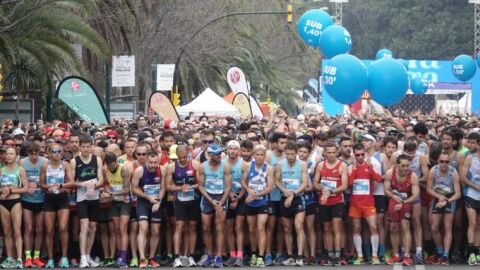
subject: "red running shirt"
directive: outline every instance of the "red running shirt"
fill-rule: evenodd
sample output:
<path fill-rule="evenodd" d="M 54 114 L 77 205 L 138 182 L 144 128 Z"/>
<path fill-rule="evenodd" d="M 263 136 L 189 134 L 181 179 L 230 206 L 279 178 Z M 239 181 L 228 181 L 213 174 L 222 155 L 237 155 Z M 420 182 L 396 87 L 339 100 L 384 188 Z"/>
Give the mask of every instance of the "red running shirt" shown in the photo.
<path fill-rule="evenodd" d="M 332 191 L 337 188 L 341 186 L 342 182 L 341 183 L 341 178 L 340 165 L 344 162 L 338 161 L 336 165 L 332 168 L 327 168 L 327 164 L 326 160 L 323 164 L 321 171 L 321 180 L 320 180 L 322 187 L 326 187 Z M 336 194 L 331 194 L 327 201 L 325 205 L 331 206 L 329 205 L 334 205 L 345 202 L 344 201 L 343 193 Z M 319 196 L 319 203 L 322 204 L 321 200 L 321 196 Z"/>
<path fill-rule="evenodd" d="M 372 166 L 365 162 L 364 164 L 354 166 L 351 173 L 349 176 L 349 187 L 351 187 L 351 197 L 350 202 L 352 206 L 359 207 L 375 207 L 374 194 L 375 189 L 374 182 L 379 182 L 382 180 L 382 176 L 375 171 Z"/>

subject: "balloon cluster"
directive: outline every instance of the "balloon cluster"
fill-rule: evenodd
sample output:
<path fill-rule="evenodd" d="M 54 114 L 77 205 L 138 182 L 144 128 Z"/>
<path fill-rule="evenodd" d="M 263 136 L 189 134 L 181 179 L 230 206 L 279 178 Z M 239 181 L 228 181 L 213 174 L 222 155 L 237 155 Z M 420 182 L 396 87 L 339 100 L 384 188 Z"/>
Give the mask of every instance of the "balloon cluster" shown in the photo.
<path fill-rule="evenodd" d="M 393 53 L 387 49 L 379 50 L 376 55 L 376 61 L 371 64 L 368 69 L 365 66 L 357 57 L 349 54 L 352 46 L 352 41 L 349 32 L 343 27 L 338 25 L 334 25 L 331 16 L 325 11 L 318 9 L 308 11 L 301 16 L 298 23 L 298 30 L 301 38 L 308 45 L 320 49 L 326 59 L 330 59 L 325 65 L 322 73 L 323 83 L 324 87 L 330 96 L 338 102 L 344 104 L 351 104 L 357 101 L 367 89 L 374 100 L 380 104 L 387 106 L 395 104 L 401 101 L 407 92 L 409 82 L 407 70 L 408 66 L 408 62 L 404 60 L 399 60 L 393 59 Z"/>
<path fill-rule="evenodd" d="M 298 23 L 298 31 L 303 41 L 308 45 L 321 50 L 325 59 L 329 59 L 322 72 L 324 88 L 333 99 L 342 104 L 351 104 L 357 101 L 367 89 L 370 94 L 371 98 L 381 105 L 388 106 L 398 103 L 404 98 L 409 87 L 415 95 L 422 95 L 428 90 L 428 82 L 417 76 L 409 80 L 408 71 L 408 60 L 393 58 L 393 53 L 387 49 L 381 49 L 375 54 L 375 59 L 368 68 L 355 56 L 348 54 L 352 46 L 352 41 L 349 32 L 342 26 L 334 25 L 332 17 L 325 11 L 318 9 L 308 11 L 301 16 Z M 452 72 L 457 79 L 464 82 L 470 80 L 476 74 L 477 63 L 480 68 L 480 54 L 475 61 L 473 58 L 467 55 L 458 55 L 452 63 Z"/>

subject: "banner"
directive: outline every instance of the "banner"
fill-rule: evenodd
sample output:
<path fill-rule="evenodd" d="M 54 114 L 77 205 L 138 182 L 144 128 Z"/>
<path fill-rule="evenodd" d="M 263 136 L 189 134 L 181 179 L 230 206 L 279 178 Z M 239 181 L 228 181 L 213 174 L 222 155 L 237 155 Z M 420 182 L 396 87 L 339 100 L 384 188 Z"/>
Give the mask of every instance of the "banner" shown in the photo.
<path fill-rule="evenodd" d="M 232 103 L 232 105 L 238 109 L 242 118 L 251 118 L 252 116 L 252 110 L 249 99 L 244 93 L 240 92 L 234 96 Z"/>
<path fill-rule="evenodd" d="M 231 89 L 234 93 L 238 93 L 241 92 L 246 94 L 247 96 L 249 93 L 249 89 L 245 75 L 241 69 L 237 67 L 231 67 L 227 72 L 227 80 L 229 85 Z"/>
<path fill-rule="evenodd" d="M 173 87 L 174 79 L 175 64 L 160 64 L 158 65 L 157 66 L 157 73 L 156 90 L 163 91 L 171 91 Z"/>
<path fill-rule="evenodd" d="M 253 116 L 256 118 L 261 119 L 263 119 L 264 115 L 264 114 L 257 100 L 251 95 L 249 96 L 250 102 L 250 104 Z"/>
<path fill-rule="evenodd" d="M 157 91 L 152 93 L 149 99 L 149 104 L 153 111 L 160 115 L 163 119 L 168 119 L 172 120 L 179 121 L 179 117 L 177 112 L 175 108 L 169 98 L 164 93 L 160 92 Z"/>
<path fill-rule="evenodd" d="M 74 76 L 70 76 L 63 79 L 58 85 L 56 93 L 56 98 L 58 98 L 77 114 L 79 117 L 85 121 L 100 124 L 105 124 L 109 123 L 106 111 L 96 90 L 90 83 L 81 77 Z"/>
<path fill-rule="evenodd" d="M 112 87 L 135 87 L 135 56 L 112 56 Z"/>

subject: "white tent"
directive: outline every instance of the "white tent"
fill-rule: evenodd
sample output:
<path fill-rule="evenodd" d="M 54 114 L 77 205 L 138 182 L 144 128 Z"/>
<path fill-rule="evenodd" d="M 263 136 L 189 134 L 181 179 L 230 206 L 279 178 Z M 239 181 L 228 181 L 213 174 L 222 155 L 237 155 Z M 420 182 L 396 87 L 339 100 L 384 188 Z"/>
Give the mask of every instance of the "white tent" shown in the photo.
<path fill-rule="evenodd" d="M 197 115 L 203 115 L 204 113 L 208 116 L 218 115 L 222 116 L 226 116 L 239 117 L 239 112 L 233 105 L 229 103 L 221 97 L 217 95 L 214 91 L 208 88 L 197 97 L 193 101 L 186 105 L 177 108 L 177 111 L 180 116 L 188 116 L 189 112 L 193 112 Z"/>

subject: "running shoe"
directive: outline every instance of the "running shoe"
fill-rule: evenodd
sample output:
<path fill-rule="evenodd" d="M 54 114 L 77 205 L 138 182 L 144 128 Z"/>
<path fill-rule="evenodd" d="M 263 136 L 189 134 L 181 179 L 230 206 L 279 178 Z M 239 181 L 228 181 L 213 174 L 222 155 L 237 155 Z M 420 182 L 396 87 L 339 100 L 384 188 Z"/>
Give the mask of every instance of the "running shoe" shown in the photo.
<path fill-rule="evenodd" d="M 202 266 L 205 267 L 211 267 L 213 265 L 214 261 L 214 257 L 212 255 L 208 255 L 206 259 L 203 263 Z"/>
<path fill-rule="evenodd" d="M 324 257 L 320 259 L 320 263 L 319 264 L 323 266 L 330 266 L 332 265 L 331 260 L 331 259 L 327 257 Z"/>
<path fill-rule="evenodd" d="M 155 268 L 160 267 L 160 265 L 154 258 L 150 258 L 148 261 L 148 266 L 151 268 Z"/>
<path fill-rule="evenodd" d="M 148 266 L 148 260 L 146 259 L 141 259 L 139 263 L 139 266 L 137 267 L 142 268 L 147 268 Z"/>
<path fill-rule="evenodd" d="M 267 253 L 265 257 L 265 258 L 264 262 L 265 266 L 271 266 L 273 263 L 272 257 L 271 253 Z"/>
<path fill-rule="evenodd" d="M 207 260 L 208 256 L 209 255 L 205 254 L 203 255 L 202 255 L 201 259 L 197 262 L 197 266 L 198 265 L 202 266 L 205 261 Z"/>
<path fill-rule="evenodd" d="M 360 265 L 364 264 L 364 258 L 362 257 L 358 257 L 354 260 L 353 265 Z"/>
<path fill-rule="evenodd" d="M 118 268 L 124 268 L 128 267 L 127 263 L 123 258 L 119 257 L 116 262 L 115 265 Z"/>
<path fill-rule="evenodd" d="M 9 257 L 5 259 L 1 265 L 2 268 L 15 268 L 15 260 L 11 257 Z"/>
<path fill-rule="evenodd" d="M 24 265 L 25 268 L 31 268 L 32 266 L 32 258 L 26 258 Z"/>
<path fill-rule="evenodd" d="M 227 261 L 226 260 L 225 265 L 229 267 L 233 266 L 236 260 L 236 257 L 231 257 L 233 256 L 229 257 Z"/>
<path fill-rule="evenodd" d="M 237 257 L 235 262 L 234 265 L 234 266 L 238 267 L 242 267 L 244 266 L 244 262 L 243 258 L 239 257 Z"/>
<path fill-rule="evenodd" d="M 181 262 L 180 258 L 175 258 L 173 265 L 174 268 L 178 268 L 183 266 L 182 262 Z"/>
<path fill-rule="evenodd" d="M 139 265 L 138 259 L 139 258 L 135 257 L 131 259 L 130 264 L 129 266 L 132 267 L 138 267 Z"/>
<path fill-rule="evenodd" d="M 223 268 L 223 260 L 221 256 L 216 256 L 214 262 L 213 267 L 216 268 Z"/>
<path fill-rule="evenodd" d="M 59 267 L 62 268 L 69 268 L 69 262 L 67 257 L 62 257 L 60 261 Z"/>
<path fill-rule="evenodd" d="M 266 265 L 264 261 L 260 256 L 258 259 L 257 257 L 256 266 L 257 267 L 264 268 Z"/>
<path fill-rule="evenodd" d="M 411 256 L 404 256 L 403 260 L 402 262 L 403 266 L 409 266 L 413 264 L 413 262 L 411 258 L 409 257 Z"/>
<path fill-rule="evenodd" d="M 89 256 L 88 255 L 87 260 L 89 267 L 95 268 L 99 266 L 100 264 L 94 260 Z"/>
<path fill-rule="evenodd" d="M 305 266 L 304 265 L 304 262 L 302 258 L 297 258 L 295 261 L 295 265 L 301 267 Z"/>
<path fill-rule="evenodd" d="M 252 254 L 250 261 L 250 266 L 256 266 L 257 258 L 255 254 Z"/>
<path fill-rule="evenodd" d="M 40 258 L 36 258 L 32 260 L 34 261 L 32 262 L 35 267 L 38 268 L 42 268 L 46 265 L 45 264 Z"/>
<path fill-rule="evenodd" d="M 45 267 L 46 268 L 55 268 L 55 264 L 53 259 L 49 259 Z"/>
<path fill-rule="evenodd" d="M 80 261 L 79 268 L 87 268 L 89 267 L 88 260 L 86 258 L 82 257 Z"/>
<path fill-rule="evenodd" d="M 450 265 L 449 264 L 449 258 L 446 256 L 442 256 L 442 258 L 440 260 L 440 264 L 446 266 Z"/>
<path fill-rule="evenodd" d="M 424 264 L 423 259 L 423 255 L 418 253 L 417 253 L 414 258 L 415 265 L 422 265 Z"/>
<path fill-rule="evenodd" d="M 332 257 L 331 263 L 330 261 L 331 265 L 336 266 L 340 266 L 342 265 L 340 259 L 341 258 L 334 257 L 333 259 Z"/>
<path fill-rule="evenodd" d="M 192 256 L 189 256 L 188 259 L 189 263 L 189 267 L 196 266 L 197 264 Z"/>
<path fill-rule="evenodd" d="M 281 265 L 283 262 L 284 261 L 286 260 L 285 256 L 281 253 L 277 253 L 275 257 L 275 263 Z"/>
<path fill-rule="evenodd" d="M 80 266 L 79 265 L 78 260 L 76 258 L 72 258 L 71 260 L 70 258 L 70 265 L 75 268 L 76 267 Z"/>
<path fill-rule="evenodd" d="M 292 257 L 287 258 L 284 262 L 283 260 L 282 265 L 287 266 L 295 266 L 296 264 L 296 262 L 294 258 Z"/>
<path fill-rule="evenodd" d="M 181 264 L 182 262 L 182 265 L 186 267 L 190 267 L 190 265 L 189 260 L 187 256 L 181 256 L 179 257 Z M 172 264 L 173 266 L 173 263 Z"/>
<path fill-rule="evenodd" d="M 373 265 L 379 265 L 381 264 L 380 260 L 378 256 L 372 256 L 371 263 Z"/>
<path fill-rule="evenodd" d="M 473 252 L 471 255 L 470 253 L 468 260 L 468 264 L 471 266 L 477 265 L 477 259 L 475 254 Z"/>
<path fill-rule="evenodd" d="M 19 259 L 17 259 L 16 263 L 15 267 L 16 266 L 15 268 L 19 269 L 23 269 L 24 268 L 23 261 L 20 257 Z"/>
<path fill-rule="evenodd" d="M 395 255 L 391 257 L 387 262 L 388 265 L 400 264 L 401 262 L 400 257 Z"/>

